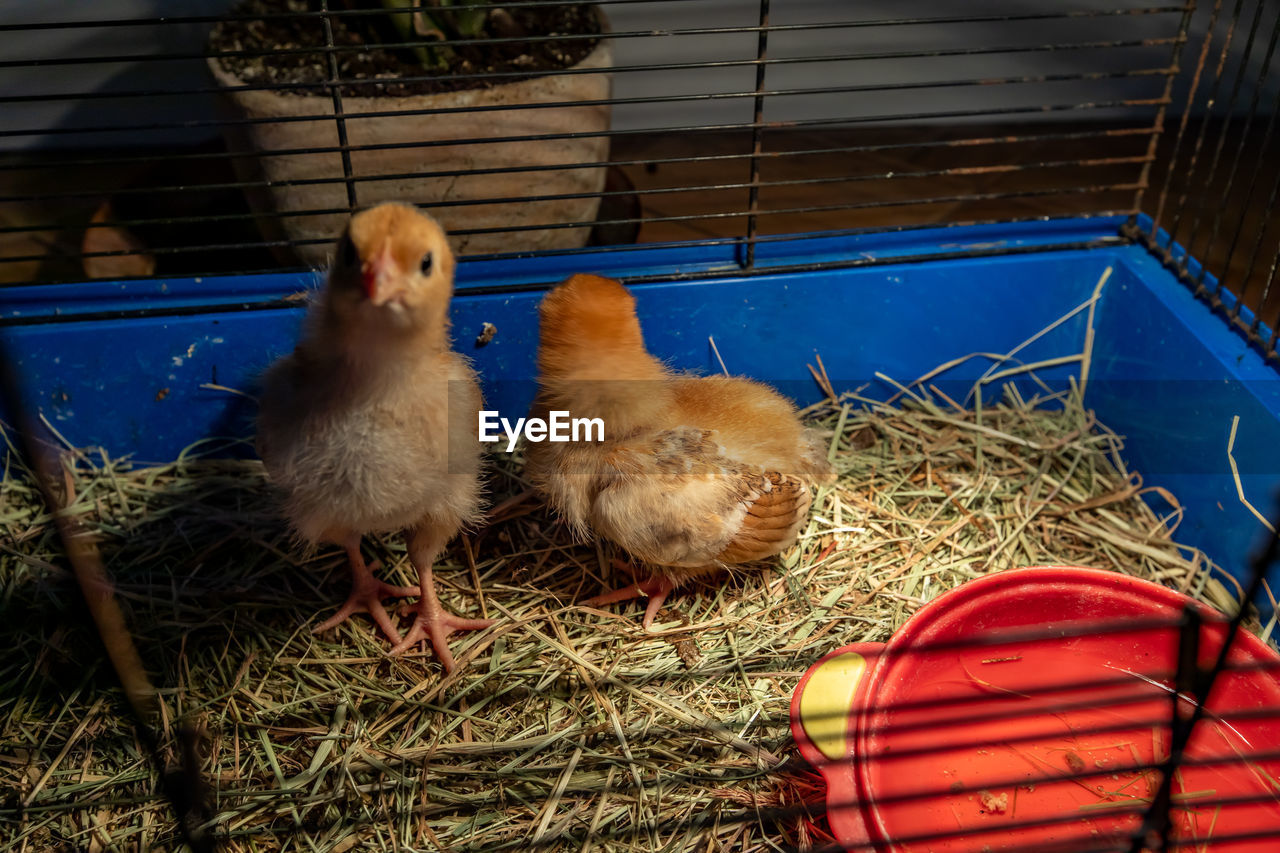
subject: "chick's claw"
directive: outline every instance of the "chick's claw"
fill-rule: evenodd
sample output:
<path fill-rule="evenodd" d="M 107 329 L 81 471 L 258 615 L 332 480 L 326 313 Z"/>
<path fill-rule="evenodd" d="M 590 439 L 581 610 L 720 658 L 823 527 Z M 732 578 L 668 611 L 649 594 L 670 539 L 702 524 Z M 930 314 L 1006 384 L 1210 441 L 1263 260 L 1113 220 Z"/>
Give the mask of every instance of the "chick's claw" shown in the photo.
<path fill-rule="evenodd" d="M 312 633 L 320 633 L 340 625 L 356 613 L 363 612 L 369 613 L 384 635 L 393 643 L 399 643 L 400 637 L 391 618 L 382 604 L 383 599 L 419 595 L 419 588 L 391 585 L 367 575 L 363 576 L 357 575 L 353 580 L 352 590 L 346 601 L 334 615 L 313 629 Z"/>
<path fill-rule="evenodd" d="M 650 630 L 657 613 L 662 606 L 668 594 L 675 588 L 670 578 L 662 575 L 653 575 L 646 581 L 633 583 L 624 587 L 594 597 L 583 602 L 587 606 L 594 607 L 648 596 L 648 601 L 642 625 L 645 630 Z"/>
<path fill-rule="evenodd" d="M 456 665 L 448 644 L 448 635 L 460 631 L 480 630 L 495 625 L 496 620 L 488 619 L 471 619 L 459 617 L 444 611 L 437 601 L 424 599 L 423 605 L 417 607 L 417 614 L 413 624 L 403 640 L 390 650 L 389 655 L 396 656 L 412 648 L 424 640 L 429 640 L 446 672 L 452 672 Z"/>

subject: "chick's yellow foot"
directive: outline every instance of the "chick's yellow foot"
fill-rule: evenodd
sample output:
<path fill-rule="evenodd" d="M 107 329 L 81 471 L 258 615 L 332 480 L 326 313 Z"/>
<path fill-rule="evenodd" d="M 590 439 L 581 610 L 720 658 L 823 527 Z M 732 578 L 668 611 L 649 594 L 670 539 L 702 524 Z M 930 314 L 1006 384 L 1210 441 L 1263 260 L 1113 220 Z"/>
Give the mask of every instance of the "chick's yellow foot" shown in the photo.
<path fill-rule="evenodd" d="M 604 594 L 594 597 L 583 602 L 586 606 L 595 607 L 645 596 L 649 598 L 642 625 L 645 630 L 650 630 L 657 613 L 669 593 L 674 589 L 674 585 L 669 578 L 661 575 L 652 575 L 647 581 L 636 582 Z"/>
<path fill-rule="evenodd" d="M 454 632 L 484 629 L 495 624 L 497 620 L 487 619 L 466 619 L 446 612 L 433 594 L 423 597 L 413 624 L 402 641 L 390 650 L 389 654 L 393 656 L 401 654 L 424 640 L 428 639 L 447 673 L 455 670 L 455 662 L 448 645 L 448 636 Z"/>
<path fill-rule="evenodd" d="M 372 577 L 371 567 L 363 570 L 354 569 L 352 588 L 347 600 L 334 615 L 313 629 L 313 633 L 320 633 L 340 625 L 357 612 L 368 612 L 384 635 L 393 643 L 400 643 L 400 637 L 390 616 L 382 605 L 382 599 L 419 595 L 419 587 L 411 587 L 391 585 Z"/>

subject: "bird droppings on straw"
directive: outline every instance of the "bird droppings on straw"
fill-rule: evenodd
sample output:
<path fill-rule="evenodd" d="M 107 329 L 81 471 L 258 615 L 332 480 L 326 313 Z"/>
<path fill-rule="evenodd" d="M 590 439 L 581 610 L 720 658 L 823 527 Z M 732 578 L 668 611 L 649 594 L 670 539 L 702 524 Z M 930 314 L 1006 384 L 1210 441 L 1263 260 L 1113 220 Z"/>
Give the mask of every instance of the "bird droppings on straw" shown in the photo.
<path fill-rule="evenodd" d="M 361 616 L 327 636 L 312 636 L 303 620 L 334 602 L 347 583 L 343 553 L 329 549 L 304 559 L 292 547 L 258 463 L 185 457 L 169 465 L 136 469 L 89 450 L 67 456 L 71 509 L 95 533 L 146 662 L 175 715 L 196 721 L 208 732 L 204 769 L 216 791 L 216 831 L 226 851 L 329 850 L 763 850 L 827 842 L 821 791 L 795 755 L 786 718 L 791 692 L 808 665 L 846 642 L 883 641 L 924 602 L 971 578 L 1013 567 L 1045 563 L 1091 565 L 1154 580 L 1226 609 L 1236 591 L 1201 554 L 1176 545 L 1169 530 L 1179 513 L 1171 495 L 1155 492 L 1169 507 L 1159 515 L 1141 499 L 1145 487 L 1120 457 L 1120 439 L 1096 423 L 1075 394 L 1058 395 L 1059 410 L 1037 407 L 1011 392 L 1003 404 L 966 412 L 921 395 L 898 410 L 849 394 L 830 397 L 804 413 L 828 437 L 839 482 L 820 489 L 801 541 L 761 570 L 691 584 L 671 597 L 653 635 L 637 625 L 643 602 L 598 611 L 575 604 L 613 583 L 609 544 L 574 544 L 565 529 L 536 506 L 518 506 L 445 554 L 441 598 L 456 613 L 487 612 L 499 624 L 456 641 L 459 670 L 446 678 L 430 654 L 390 659 L 373 625 Z M 37 495 L 10 455 L 0 505 L 4 656 L 0 671 L 0 791 L 0 848 L 35 850 L 175 849 L 177 833 L 89 627 Z M 401 544 L 389 537 L 367 540 L 366 552 L 392 584 L 414 580 Z M 498 497 L 522 489 L 520 453 L 497 459 L 492 489 Z"/>

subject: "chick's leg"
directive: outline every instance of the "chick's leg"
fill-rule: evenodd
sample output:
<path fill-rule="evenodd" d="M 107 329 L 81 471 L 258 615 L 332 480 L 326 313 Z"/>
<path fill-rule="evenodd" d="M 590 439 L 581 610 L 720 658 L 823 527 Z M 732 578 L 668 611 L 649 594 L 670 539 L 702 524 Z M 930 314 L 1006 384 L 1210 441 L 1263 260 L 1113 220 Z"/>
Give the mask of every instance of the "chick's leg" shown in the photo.
<path fill-rule="evenodd" d="M 400 641 L 399 634 L 381 601 L 386 598 L 419 595 L 419 588 L 390 585 L 377 579 L 373 576 L 371 567 L 365 563 L 360 553 L 360 536 L 345 535 L 333 538 L 340 540 L 347 553 L 352 574 L 352 587 L 348 599 L 334 615 L 313 629 L 313 633 L 319 633 L 340 625 L 357 612 L 368 612 L 380 629 L 393 644 Z"/>
<path fill-rule="evenodd" d="M 649 630 L 666 597 L 674 588 L 673 582 L 666 575 L 654 574 L 647 581 L 633 583 L 624 587 L 594 597 L 583 602 L 587 606 L 595 607 L 645 596 L 649 597 L 642 625 L 645 630 Z"/>
<path fill-rule="evenodd" d="M 445 611 L 439 601 L 435 591 L 432 568 L 435 559 L 453 532 L 451 528 L 428 522 L 408 534 L 408 551 L 411 561 L 419 571 L 421 594 L 417 615 L 411 628 L 403 640 L 389 652 L 396 656 L 422 641 L 429 639 L 446 672 L 454 671 L 455 662 L 448 645 L 448 635 L 457 631 L 484 629 L 494 624 L 496 620 L 482 619 L 467 619 L 455 616 Z"/>

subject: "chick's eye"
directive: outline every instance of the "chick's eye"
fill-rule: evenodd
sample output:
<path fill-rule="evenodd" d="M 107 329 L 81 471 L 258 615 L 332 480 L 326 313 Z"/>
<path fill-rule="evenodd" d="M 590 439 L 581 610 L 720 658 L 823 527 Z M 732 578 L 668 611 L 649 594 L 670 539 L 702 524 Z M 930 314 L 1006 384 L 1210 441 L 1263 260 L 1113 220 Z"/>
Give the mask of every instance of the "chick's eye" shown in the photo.
<path fill-rule="evenodd" d="M 431 274 L 433 267 L 433 256 L 431 252 L 426 252 L 421 261 L 420 269 L 423 276 L 427 276 Z"/>

